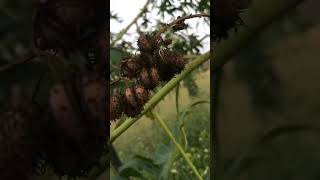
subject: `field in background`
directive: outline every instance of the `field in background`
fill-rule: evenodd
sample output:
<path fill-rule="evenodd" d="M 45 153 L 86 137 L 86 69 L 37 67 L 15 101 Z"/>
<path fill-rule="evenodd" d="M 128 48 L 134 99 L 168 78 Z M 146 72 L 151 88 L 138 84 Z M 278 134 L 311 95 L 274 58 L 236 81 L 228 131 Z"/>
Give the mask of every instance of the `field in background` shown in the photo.
<path fill-rule="evenodd" d="M 153 158 L 155 153 L 162 144 L 166 144 L 168 138 L 161 128 L 158 123 L 146 117 L 143 117 L 127 131 L 114 142 L 114 145 L 118 153 L 120 158 L 124 163 L 136 155 L 142 155 L 149 158 Z M 204 143 L 202 142 L 207 155 L 209 154 L 209 106 L 206 104 L 200 105 L 193 110 L 195 110 L 186 121 L 186 134 L 191 137 L 192 136 L 193 141 L 199 142 L 198 137 L 200 137 L 200 141 L 202 141 L 201 135 L 207 137 Z M 196 81 L 199 88 L 199 94 L 195 97 L 190 97 L 187 90 L 184 86 L 180 86 L 179 104 L 180 102 L 180 111 L 182 111 L 192 103 L 201 100 L 210 100 L 210 72 L 208 69 L 207 71 L 200 73 L 195 76 Z M 163 118 L 172 130 L 174 131 L 177 126 L 177 116 L 175 100 L 176 96 L 176 91 L 175 89 L 162 101 L 161 101 L 155 109 Z M 202 123 L 199 122 L 199 127 L 191 124 L 197 124 L 198 117 Z M 207 162 L 200 162 L 209 167 L 209 161 Z M 182 164 L 186 163 L 182 159 Z M 202 133 L 198 132 L 205 131 Z M 191 126 L 191 128 L 187 127 Z"/>

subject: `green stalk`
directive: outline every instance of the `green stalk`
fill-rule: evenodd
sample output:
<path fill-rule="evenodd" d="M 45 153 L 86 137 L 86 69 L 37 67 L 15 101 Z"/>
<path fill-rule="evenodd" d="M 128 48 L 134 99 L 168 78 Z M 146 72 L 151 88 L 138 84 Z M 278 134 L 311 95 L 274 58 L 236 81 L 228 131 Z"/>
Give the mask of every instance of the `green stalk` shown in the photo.
<path fill-rule="evenodd" d="M 126 120 L 123 124 L 113 131 L 110 137 L 110 142 L 112 143 L 113 142 L 123 133 L 138 120 L 145 114 L 155 107 L 172 89 L 190 73 L 195 69 L 208 60 L 209 60 L 210 56 L 210 51 L 209 51 L 202 55 L 201 55 L 192 62 L 189 64 L 187 66 L 183 72 L 172 79 L 160 90 L 149 100 L 141 114 L 135 118 L 130 119 Z"/>
<path fill-rule="evenodd" d="M 180 111 L 179 104 L 179 97 L 180 91 L 179 93 L 180 87 L 180 83 L 178 83 L 176 89 L 176 98 L 175 96 L 176 100 L 175 98 L 176 102 L 176 106 L 177 118 L 179 118 Z"/>
<path fill-rule="evenodd" d="M 175 145 L 181 154 L 182 156 L 190 167 L 196 176 L 198 180 L 203 180 L 203 179 L 198 171 L 183 149 L 182 147 L 177 141 L 170 130 L 167 126 L 162 118 L 156 112 L 152 112 L 155 118 L 160 124 L 163 129 L 170 139 Z"/>

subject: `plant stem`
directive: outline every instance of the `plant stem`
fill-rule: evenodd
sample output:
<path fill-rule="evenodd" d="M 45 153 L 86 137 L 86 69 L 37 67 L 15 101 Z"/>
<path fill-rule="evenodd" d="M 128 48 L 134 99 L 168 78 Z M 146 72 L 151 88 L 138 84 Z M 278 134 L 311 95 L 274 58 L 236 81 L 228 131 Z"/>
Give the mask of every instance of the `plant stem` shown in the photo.
<path fill-rule="evenodd" d="M 114 168 L 114 170 L 117 171 L 115 172 L 119 174 L 119 169 L 122 165 L 122 163 L 119 157 L 117 152 L 112 144 L 108 147 L 110 147 L 110 163 Z"/>
<path fill-rule="evenodd" d="M 135 118 L 126 120 L 125 122 L 111 133 L 110 140 L 111 144 L 113 142 L 123 133 L 138 120 L 145 114 L 155 107 L 173 88 L 189 74 L 195 69 L 208 60 L 209 60 L 210 56 L 210 51 L 209 51 L 202 55 L 201 55 L 192 62 L 188 64 L 184 71 L 183 72 L 172 79 L 161 89 L 148 101 L 144 109 L 140 115 Z"/>
<path fill-rule="evenodd" d="M 182 156 L 190 167 L 197 177 L 197 179 L 202 180 L 204 180 L 203 179 L 198 171 L 192 162 L 189 158 L 188 156 L 181 146 L 177 141 L 170 130 L 167 126 L 162 118 L 156 112 L 152 112 L 155 118 L 160 124 L 163 129 L 170 139 L 175 145 L 181 154 Z"/>
<path fill-rule="evenodd" d="M 113 47 L 117 41 L 119 41 L 126 33 L 131 27 L 131 26 L 135 24 L 140 17 L 144 14 L 147 9 L 147 7 L 150 2 L 150 0 L 147 0 L 145 4 L 141 10 L 128 26 L 126 27 L 116 35 L 115 39 L 110 43 L 110 47 Z"/>
<path fill-rule="evenodd" d="M 175 25 L 188 19 L 195 18 L 208 17 L 209 19 L 210 15 L 208 14 L 203 13 L 201 14 L 190 15 L 188 16 L 180 17 L 175 20 L 166 26 L 165 26 L 159 30 L 159 33 L 158 31 L 157 36 L 159 36 L 163 33 L 167 31 L 172 29 Z"/>
<path fill-rule="evenodd" d="M 178 83 L 176 89 L 176 98 L 175 96 L 176 100 L 175 98 L 176 104 L 176 109 L 177 115 L 177 119 L 179 119 L 180 110 L 179 105 L 179 96 L 180 92 L 179 94 L 180 87 L 180 83 Z"/>

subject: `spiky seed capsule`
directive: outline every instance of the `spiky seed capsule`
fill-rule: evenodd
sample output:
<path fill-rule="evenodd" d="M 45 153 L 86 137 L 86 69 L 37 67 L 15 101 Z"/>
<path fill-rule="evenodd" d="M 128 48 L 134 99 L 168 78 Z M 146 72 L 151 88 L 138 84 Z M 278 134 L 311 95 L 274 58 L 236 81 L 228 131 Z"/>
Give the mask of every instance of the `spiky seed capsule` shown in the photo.
<path fill-rule="evenodd" d="M 80 84 L 80 88 L 82 89 L 81 93 L 83 94 L 84 106 L 88 109 L 88 113 L 89 111 L 91 117 L 89 118 L 93 118 L 102 120 L 106 119 L 107 115 L 106 107 L 105 103 L 107 99 L 107 95 L 106 93 L 107 91 L 105 83 L 102 77 L 101 78 L 96 75 L 98 74 L 92 73 L 85 75 L 82 76 Z"/>
<path fill-rule="evenodd" d="M 176 53 L 168 50 L 165 50 L 161 58 L 161 62 L 159 66 L 159 70 L 161 79 L 165 81 L 167 81 L 174 77 L 175 74 L 179 73 L 183 70 L 185 66 L 185 62 L 182 56 L 182 55 Z"/>
<path fill-rule="evenodd" d="M 138 40 L 138 46 L 140 51 L 143 52 L 152 52 L 157 49 L 158 49 L 159 44 L 156 38 L 153 36 L 149 34 L 141 34 Z"/>
<path fill-rule="evenodd" d="M 132 88 L 127 88 L 125 91 L 125 97 L 127 102 L 130 106 L 134 107 L 138 106 L 138 104 L 136 100 L 135 93 L 134 89 Z"/>
<path fill-rule="evenodd" d="M 46 161 L 51 165 L 53 169 L 58 175 L 62 176 L 66 175 L 71 178 L 75 177 L 84 176 L 98 163 L 100 157 L 107 149 L 108 136 L 106 118 L 107 109 L 105 96 L 106 90 L 104 86 L 104 81 L 95 74 L 88 73 L 80 75 L 75 78 L 68 79 L 65 84 L 57 84 L 52 88 L 49 99 L 50 115 L 47 124 L 47 132 L 45 142 L 43 142 L 43 150 L 46 156 Z"/>
<path fill-rule="evenodd" d="M 136 98 L 140 106 L 142 106 L 147 102 L 149 98 L 149 94 L 147 90 L 143 87 L 138 87 L 140 86 L 134 88 Z"/>
<path fill-rule="evenodd" d="M 69 99 L 64 85 L 62 84 L 58 84 L 54 86 L 53 86 L 50 92 L 49 99 L 49 106 L 52 116 L 57 127 L 61 129 L 65 135 L 74 139 L 79 140 L 83 138 L 85 129 L 80 125 L 81 123 L 79 120 L 80 117 L 77 114 L 77 113 Z"/>
<path fill-rule="evenodd" d="M 132 78 L 134 78 L 137 74 L 139 71 L 141 67 L 140 66 L 140 61 L 139 57 L 133 57 L 126 59 L 121 62 L 120 69 L 121 73 L 123 77 Z"/>
<path fill-rule="evenodd" d="M 124 110 L 125 114 L 129 117 L 135 117 L 138 115 L 139 115 L 143 108 L 143 105 L 148 101 L 149 97 L 149 93 L 144 87 L 140 86 L 135 86 L 137 87 L 131 87 L 126 89 L 125 92 L 124 96 L 125 96 Z"/>
<path fill-rule="evenodd" d="M 120 95 L 115 95 L 110 97 L 110 122 L 115 120 L 121 117 L 123 109 L 122 110 L 122 105 L 120 97 Z"/>
<path fill-rule="evenodd" d="M 161 80 L 158 69 L 154 67 L 150 69 L 150 76 L 153 83 L 157 86 Z"/>
<path fill-rule="evenodd" d="M 149 87 L 151 83 L 152 83 L 150 78 L 149 76 L 149 72 L 147 68 L 143 68 L 140 73 L 139 78 L 138 76 L 139 81 L 143 86 L 148 87 Z"/>
<path fill-rule="evenodd" d="M 159 85 L 160 81 L 160 76 L 157 68 L 153 67 L 149 69 L 145 68 L 143 68 L 138 78 L 140 84 L 142 85 L 147 89 L 152 90 L 157 86 Z"/>

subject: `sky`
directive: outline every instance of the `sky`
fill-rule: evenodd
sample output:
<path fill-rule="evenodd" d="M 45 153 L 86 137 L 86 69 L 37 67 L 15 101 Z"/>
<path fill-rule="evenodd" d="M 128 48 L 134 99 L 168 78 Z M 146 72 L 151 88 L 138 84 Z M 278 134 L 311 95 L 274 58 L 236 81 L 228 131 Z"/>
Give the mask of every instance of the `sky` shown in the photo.
<path fill-rule="evenodd" d="M 117 14 L 123 21 L 120 23 L 113 21 L 110 22 L 110 30 L 113 32 L 119 32 L 129 24 L 135 17 L 140 11 L 140 10 L 144 5 L 146 2 L 146 0 L 110 0 L 110 8 L 112 12 Z M 191 19 L 185 22 L 189 25 L 187 32 L 191 34 L 192 33 L 202 36 L 209 33 L 211 31 L 210 30 L 208 26 L 202 25 L 201 22 L 198 28 L 196 28 L 196 26 L 197 22 L 202 21 L 197 18 L 198 19 Z M 136 34 L 136 30 L 134 26 L 132 26 L 128 32 L 128 35 L 124 36 L 125 39 L 132 42 L 136 41 L 138 38 L 138 34 Z M 210 48 L 209 38 L 206 38 L 204 42 L 204 48 L 201 49 L 201 53 L 209 50 Z M 152 13 L 152 17 L 156 18 L 157 17 L 157 13 Z M 166 19 L 166 22 L 170 22 L 173 20 L 171 19 Z"/>

